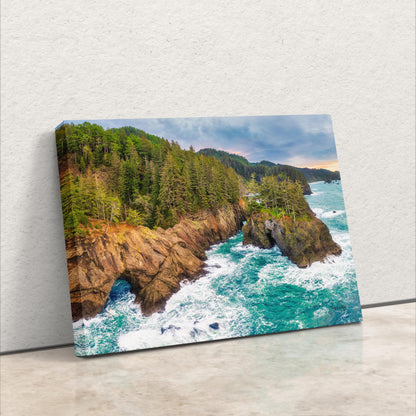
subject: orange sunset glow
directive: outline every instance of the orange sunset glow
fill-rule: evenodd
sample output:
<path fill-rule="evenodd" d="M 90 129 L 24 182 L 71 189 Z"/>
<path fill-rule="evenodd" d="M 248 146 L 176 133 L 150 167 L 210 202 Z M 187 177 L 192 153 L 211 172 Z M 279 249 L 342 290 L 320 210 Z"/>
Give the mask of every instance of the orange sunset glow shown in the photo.
<path fill-rule="evenodd" d="M 312 165 L 305 166 L 308 168 L 322 169 L 326 169 L 332 171 L 339 171 L 339 165 L 337 160 L 333 161 L 329 161 Z"/>

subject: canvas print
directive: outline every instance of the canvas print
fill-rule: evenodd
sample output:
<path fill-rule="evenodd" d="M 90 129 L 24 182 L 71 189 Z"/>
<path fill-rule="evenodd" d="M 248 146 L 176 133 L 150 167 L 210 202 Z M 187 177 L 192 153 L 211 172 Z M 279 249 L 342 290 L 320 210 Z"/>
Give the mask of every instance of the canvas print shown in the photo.
<path fill-rule="evenodd" d="M 362 317 L 331 119 L 328 115 L 186 118 L 65 121 L 55 128 L 75 346 L 76 355 L 85 356 L 255 335 L 358 322 Z"/>

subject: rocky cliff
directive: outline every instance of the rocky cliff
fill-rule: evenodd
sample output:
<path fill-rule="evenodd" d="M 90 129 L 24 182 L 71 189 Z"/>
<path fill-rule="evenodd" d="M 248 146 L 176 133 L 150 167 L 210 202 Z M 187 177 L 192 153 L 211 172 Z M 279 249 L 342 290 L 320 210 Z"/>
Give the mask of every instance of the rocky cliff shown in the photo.
<path fill-rule="evenodd" d="M 309 183 L 304 183 L 303 185 L 302 183 L 302 188 L 304 196 L 305 195 L 311 195 L 312 193 Z"/>
<path fill-rule="evenodd" d="M 243 228 L 243 244 L 251 244 L 263 248 L 270 248 L 276 245 L 280 248 L 281 252 L 300 268 L 304 268 L 317 261 L 323 261 L 328 255 L 341 255 L 341 249 L 339 245 L 333 241 L 328 228 L 324 223 L 317 218 L 312 213 L 308 219 L 294 221 L 291 217 L 284 216 L 278 219 L 267 213 L 253 213 Z"/>
<path fill-rule="evenodd" d="M 173 227 L 166 230 L 161 229 L 153 230 L 143 226 L 135 227 L 125 224 L 111 225 L 106 232 L 96 230 L 84 238 L 71 239 L 67 241 L 67 259 L 73 320 L 93 317 L 102 310 L 114 283 L 117 279 L 123 279 L 129 282 L 144 315 L 150 315 L 155 312 L 163 310 L 167 300 L 180 289 L 180 282 L 185 279 L 195 279 L 202 275 L 206 249 L 211 245 L 225 240 L 240 231 L 245 211 L 236 203 L 213 212 L 205 211 L 191 218 L 184 219 Z"/>

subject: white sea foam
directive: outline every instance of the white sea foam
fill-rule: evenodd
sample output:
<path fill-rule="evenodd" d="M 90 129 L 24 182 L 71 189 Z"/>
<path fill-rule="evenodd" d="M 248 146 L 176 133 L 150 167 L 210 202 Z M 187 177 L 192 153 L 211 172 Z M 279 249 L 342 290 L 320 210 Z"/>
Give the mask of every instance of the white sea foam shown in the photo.
<path fill-rule="evenodd" d="M 345 214 L 345 210 L 335 210 L 325 211 L 324 209 L 317 207 L 316 208 L 312 208 L 313 212 L 315 213 L 317 217 L 321 219 L 324 218 L 331 218 L 343 215 Z"/>
<path fill-rule="evenodd" d="M 280 251 L 276 246 L 269 249 L 266 249 L 255 246 L 250 244 L 244 246 L 242 241 L 237 244 L 231 248 L 232 253 L 233 252 L 237 252 L 241 254 L 245 254 L 246 256 L 262 254 L 269 254 L 277 251 L 279 252 Z"/>
<path fill-rule="evenodd" d="M 312 209 L 314 213 L 315 213 L 318 218 L 322 218 L 321 217 L 324 212 L 324 209 L 320 208 L 314 208 Z"/>
<path fill-rule="evenodd" d="M 180 291 L 173 295 L 167 303 L 163 313 L 140 319 L 140 329 L 121 334 L 118 339 L 118 345 L 123 350 L 131 350 L 139 348 L 147 348 L 226 338 L 231 336 L 246 335 L 243 327 L 239 327 L 237 323 L 249 320 L 249 314 L 246 308 L 234 304 L 226 297 L 217 294 L 211 285 L 211 281 L 222 274 L 226 276 L 234 271 L 237 266 L 234 262 L 214 256 L 208 260 L 207 275 L 192 283 L 182 283 Z"/>
<path fill-rule="evenodd" d="M 107 315 L 108 317 L 108 314 L 105 310 L 104 313 L 101 315 L 98 315 L 92 318 L 83 320 L 83 325 L 85 328 L 89 328 L 91 326 L 95 325 L 99 323 L 103 320 L 104 316 L 103 315 Z"/>
<path fill-rule="evenodd" d="M 216 277 L 220 275 L 227 275 L 233 273 L 238 266 L 239 265 L 231 260 L 229 255 L 214 254 L 206 260 L 205 265 L 205 271 L 209 272 L 211 277 Z"/>
<path fill-rule="evenodd" d="M 259 273 L 259 282 L 265 284 L 288 284 L 302 287 L 308 290 L 330 289 L 337 285 L 345 284 L 355 277 L 350 250 L 346 250 L 339 256 L 329 256 L 322 262 L 314 262 L 311 266 L 304 269 L 299 268 L 288 260 L 281 262 L 268 264 L 261 269 Z"/>
<path fill-rule="evenodd" d="M 323 307 L 315 311 L 314 312 L 314 316 L 315 318 L 319 318 L 327 315 L 329 311 L 330 310 L 326 307 Z"/>
<path fill-rule="evenodd" d="M 225 243 L 216 244 L 208 250 L 204 276 L 194 282 L 183 282 L 180 290 L 169 299 L 163 312 L 144 317 L 130 292 L 121 290 L 118 297 L 114 296 L 103 312 L 94 318 L 74 323 L 74 329 L 77 351 L 86 354 L 112 352 L 116 341 L 119 349 L 123 351 L 227 338 L 271 331 L 276 331 L 276 323 L 278 319 L 284 319 L 278 328 L 299 329 L 311 326 L 311 321 L 305 320 L 304 314 L 298 315 L 295 309 L 288 311 L 285 319 L 279 312 L 274 319 L 258 310 L 255 303 L 276 299 L 277 308 L 282 301 L 277 297 L 269 297 L 271 293 L 293 293 L 295 297 L 298 290 L 278 285 L 288 284 L 312 291 L 333 288 L 339 284 L 342 291 L 355 279 L 349 235 L 342 220 L 328 220 L 332 237 L 343 249 L 341 256 L 327 258 L 324 263 L 316 263 L 305 269 L 300 269 L 281 254 L 277 247 L 265 250 L 251 245 L 243 246 L 240 234 L 231 238 Z M 330 214 L 345 215 L 343 204 L 331 194 L 327 204 L 320 198 L 313 199 L 312 208 L 319 218 L 332 218 Z M 319 303 L 313 313 L 313 318 L 318 326 L 331 311 Z M 318 195 L 323 190 L 318 187 L 313 195 Z M 335 213 L 331 212 L 332 207 L 340 209 Z"/>
<path fill-rule="evenodd" d="M 240 261 L 233 260 L 231 254 L 216 253 L 221 248 L 221 244 L 214 246 L 209 252 L 205 269 L 207 274 L 195 282 L 185 282 L 181 284 L 181 290 L 170 298 L 163 314 L 156 314 L 140 320 L 140 329 L 120 335 L 118 345 L 123 350 L 172 345 L 247 335 L 249 334 L 246 323 L 252 319 L 248 310 L 243 306 L 246 302 L 245 295 L 241 293 L 235 295 L 240 304 L 231 303 L 229 298 L 219 295 L 216 289 L 212 287 L 211 282 L 216 279 L 227 281 L 231 276 L 240 275 L 256 257 L 275 255 L 276 261 L 261 268 L 258 273 L 258 281 L 252 289 L 260 293 L 271 285 L 287 284 L 294 285 L 310 290 L 329 289 L 349 281 L 353 272 L 348 232 L 333 232 L 333 238 L 344 249 L 341 257 L 331 256 L 323 263 L 317 262 L 305 269 L 300 269 L 281 254 L 277 247 L 266 250 L 250 245 L 245 246 L 240 242 L 231 247 L 231 252 L 245 255 Z M 293 328 L 303 329 L 303 323 L 299 320 L 294 320 L 287 323 Z M 329 312 L 322 308 L 313 315 L 318 319 Z M 273 325 L 260 318 L 258 324 L 264 328 Z M 209 326 L 215 323 L 219 325 L 217 331 Z"/>
<path fill-rule="evenodd" d="M 83 320 L 82 318 L 72 323 L 73 328 L 74 330 L 82 327 L 84 323 L 84 318 Z"/>
<path fill-rule="evenodd" d="M 339 210 L 335 211 L 327 211 L 321 214 L 321 217 L 324 218 L 332 218 L 341 215 L 342 215 L 346 212 L 343 210 Z"/>
<path fill-rule="evenodd" d="M 335 231 L 331 231 L 331 235 L 334 241 L 340 245 L 342 249 L 351 252 L 351 243 L 349 233 L 345 231 L 340 232 Z"/>
<path fill-rule="evenodd" d="M 311 266 L 305 269 L 299 270 L 292 268 L 287 271 L 281 282 L 282 283 L 290 284 L 302 287 L 308 290 L 329 289 L 346 281 L 345 269 L 340 261 L 337 264 L 335 259 L 332 264 L 331 260 L 327 260 L 323 263 L 317 262 L 312 264 Z M 331 272 L 328 274 L 328 268 L 331 268 Z"/>

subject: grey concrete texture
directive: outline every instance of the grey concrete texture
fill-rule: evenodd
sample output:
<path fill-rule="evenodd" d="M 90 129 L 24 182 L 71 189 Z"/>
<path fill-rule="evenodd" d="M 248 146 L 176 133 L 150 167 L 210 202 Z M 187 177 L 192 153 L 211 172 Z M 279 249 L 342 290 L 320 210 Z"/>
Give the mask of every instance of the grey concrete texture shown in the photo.
<path fill-rule="evenodd" d="M 390 415 L 413 416 L 415 411 L 415 303 L 365 309 L 363 323 L 247 338 L 89 358 L 76 358 L 72 347 L 1 356 L 1 379 L 2 385 L 1 412 L 2 416 L 39 415 L 45 416 L 100 415 L 164 416 L 169 415 L 266 415 L 323 416 Z"/>

